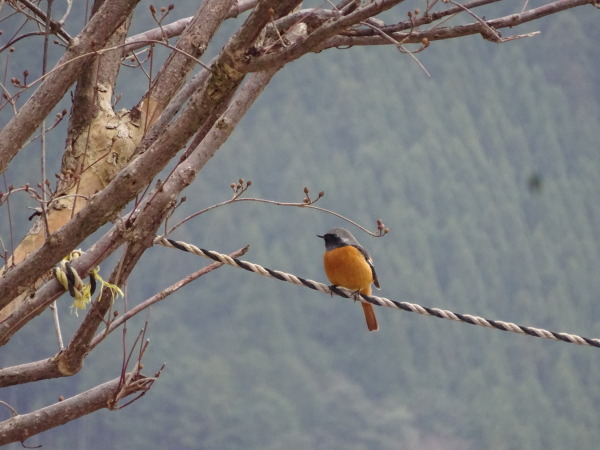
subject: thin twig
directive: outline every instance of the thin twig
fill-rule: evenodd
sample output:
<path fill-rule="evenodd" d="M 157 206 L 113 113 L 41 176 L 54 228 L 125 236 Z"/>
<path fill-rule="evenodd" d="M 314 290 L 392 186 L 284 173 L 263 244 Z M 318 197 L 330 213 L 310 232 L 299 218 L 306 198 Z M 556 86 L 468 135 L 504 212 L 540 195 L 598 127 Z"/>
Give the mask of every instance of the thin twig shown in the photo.
<path fill-rule="evenodd" d="M 72 0 L 66 0 L 67 6 L 66 10 L 63 16 L 58 22 L 61 26 L 64 25 L 65 22 L 70 13 L 72 6 Z"/>
<path fill-rule="evenodd" d="M 191 274 L 160 292 L 140 303 L 111 322 L 109 326 L 103 331 L 94 337 L 89 346 L 89 351 L 93 350 L 96 346 L 102 342 L 110 333 L 133 317 L 154 304 L 164 299 L 198 278 L 222 266 L 222 263 L 215 262 L 208 265 Z M 247 252 L 249 247 L 246 246 L 230 254 L 229 257 L 236 258 L 242 256 Z"/>
<path fill-rule="evenodd" d="M 24 5 L 30 10 L 38 17 L 40 18 L 43 23 L 50 23 L 53 33 L 62 38 L 67 42 L 71 42 L 72 38 L 62 27 L 62 23 L 54 21 L 40 9 L 34 4 L 28 0 L 17 0 Z M 69 6 L 68 10 L 71 8 Z"/>
<path fill-rule="evenodd" d="M 185 223 L 198 216 L 214 209 L 220 207 L 238 202 L 246 201 L 264 203 L 277 206 L 307 208 L 312 209 L 333 215 L 353 225 L 372 236 L 378 237 L 383 235 L 381 229 L 376 232 L 372 232 L 367 229 L 356 222 L 334 211 L 316 206 L 313 204 L 325 195 L 321 193 L 313 200 L 307 197 L 304 202 L 282 202 L 259 198 L 244 198 L 239 196 L 247 189 L 243 189 L 242 191 L 236 192 L 231 199 L 212 205 L 189 216 L 188 216 L 172 227 L 164 234 L 167 235 L 171 233 Z"/>
<path fill-rule="evenodd" d="M 9 409 L 13 417 L 18 415 L 18 413 L 15 408 L 14 409 L 11 405 L 4 401 L 0 400 L 0 404 L 4 406 L 8 409 Z"/>
<path fill-rule="evenodd" d="M 502 39 L 499 34 L 482 19 L 468 8 L 461 4 L 453 0 L 445 0 L 445 1 L 454 5 L 462 9 L 470 15 L 477 21 L 482 25 L 487 32 L 486 34 L 493 40 L 497 42 L 502 42 Z"/>
<path fill-rule="evenodd" d="M 386 39 L 393 43 L 397 48 L 402 53 L 408 54 L 417 64 L 421 68 L 428 78 L 432 78 L 430 74 L 424 66 L 418 59 L 414 54 L 415 53 L 405 49 L 402 43 L 396 40 L 390 35 L 384 32 L 381 28 L 367 22 L 360 22 L 363 24 L 376 30 L 378 34 L 379 34 Z M 417 51 L 421 51 L 421 49 Z"/>
<path fill-rule="evenodd" d="M 61 330 L 60 321 L 58 313 L 57 304 L 56 300 L 49 306 L 52 312 L 55 331 L 57 338 L 59 351 L 62 351 L 64 348 L 64 343 Z"/>
<path fill-rule="evenodd" d="M 124 47 L 129 44 L 124 43 L 115 46 L 79 55 L 55 67 L 47 73 L 41 76 L 27 85 L 31 87 L 39 83 L 53 73 L 68 65 L 76 62 L 83 58 L 93 55 L 101 55 L 107 52 L 116 50 Z M 188 53 L 162 41 L 156 40 L 147 40 L 146 43 L 153 43 L 163 45 L 168 48 L 179 53 L 180 53 L 193 60 L 202 67 L 207 70 L 212 71 L 211 67 L 201 61 Z"/>

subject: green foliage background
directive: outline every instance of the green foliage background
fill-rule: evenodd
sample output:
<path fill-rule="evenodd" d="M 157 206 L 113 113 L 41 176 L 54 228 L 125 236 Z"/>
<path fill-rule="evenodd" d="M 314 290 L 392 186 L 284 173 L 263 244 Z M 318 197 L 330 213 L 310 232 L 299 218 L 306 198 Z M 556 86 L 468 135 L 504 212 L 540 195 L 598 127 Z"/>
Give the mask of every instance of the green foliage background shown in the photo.
<path fill-rule="evenodd" d="M 542 36 L 496 45 L 475 37 L 436 43 L 418 57 L 433 76 L 428 80 L 413 62 L 390 47 L 330 51 L 289 64 L 276 78 L 187 194 L 181 216 L 230 197 L 229 184 L 240 177 L 254 181 L 248 195 L 283 201 L 301 201 L 303 187 L 327 193 L 318 203 L 373 228 L 380 217 L 392 233 L 378 240 L 351 229 L 373 255 L 385 297 L 549 329 L 600 338 L 600 181 L 600 63 L 598 13 L 590 7 L 545 19 L 517 32 L 541 30 Z M 118 412 L 102 411 L 27 441 L 29 445 L 59 448 L 355 449 L 504 449 L 595 448 L 600 438 L 599 351 L 379 308 L 381 331 L 368 334 L 359 305 L 224 266 L 151 310 L 148 317 L 150 346 L 144 362 L 146 374 L 167 363 L 163 375 L 145 398 Z M 172 237 L 226 253 L 250 243 L 247 260 L 325 282 L 321 266 L 322 242 L 314 236 L 333 226 L 349 226 L 331 216 L 313 211 L 247 202 L 218 209 L 188 224 Z M 2 391 L 1 397 L 24 413 L 119 375 L 122 340 L 119 334 L 90 356 L 81 375 Z M 135 304 L 207 262 L 198 258 L 159 247 L 151 249 L 128 287 L 128 305 Z M 0 351 L 2 366 L 51 355 L 55 352 L 49 312 Z M 69 298 L 60 300 L 67 334 L 81 320 L 68 314 Z M 130 346 L 146 316 L 129 324 L 126 341 Z"/>

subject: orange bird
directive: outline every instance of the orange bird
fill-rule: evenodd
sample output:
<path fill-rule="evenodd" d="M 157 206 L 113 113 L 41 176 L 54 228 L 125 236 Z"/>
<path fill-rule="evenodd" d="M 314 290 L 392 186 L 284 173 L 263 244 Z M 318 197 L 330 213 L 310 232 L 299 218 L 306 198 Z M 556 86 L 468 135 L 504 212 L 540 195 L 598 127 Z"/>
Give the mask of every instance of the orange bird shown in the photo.
<path fill-rule="evenodd" d="M 342 228 L 333 228 L 324 235 L 316 235 L 325 240 L 324 269 L 327 277 L 331 283 L 368 296 L 372 294 L 371 287 L 372 282 L 379 289 L 380 285 L 370 256 L 350 232 Z M 373 306 L 367 303 L 361 302 L 369 331 L 375 331 L 379 329 Z"/>

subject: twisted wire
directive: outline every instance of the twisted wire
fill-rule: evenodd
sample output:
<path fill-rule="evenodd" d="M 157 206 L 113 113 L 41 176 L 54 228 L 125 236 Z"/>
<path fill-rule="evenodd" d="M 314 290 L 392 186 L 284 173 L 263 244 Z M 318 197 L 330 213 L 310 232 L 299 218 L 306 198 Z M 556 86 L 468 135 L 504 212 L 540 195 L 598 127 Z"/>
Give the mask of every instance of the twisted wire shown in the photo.
<path fill-rule="evenodd" d="M 469 314 L 462 314 L 438 308 L 427 307 L 412 303 L 395 301 L 383 297 L 362 295 L 341 287 L 331 286 L 284 272 L 267 268 L 247 261 L 236 259 L 220 253 L 203 249 L 181 241 L 172 240 L 165 237 L 156 237 L 154 243 L 184 251 L 235 267 L 297 285 L 307 287 L 328 294 L 332 293 L 342 297 L 391 308 L 398 309 L 423 315 L 435 317 L 524 335 L 574 344 L 600 348 L 600 339 L 583 337 L 578 335 L 561 332 L 556 332 L 538 328 L 520 325 L 509 322 L 487 319 Z"/>

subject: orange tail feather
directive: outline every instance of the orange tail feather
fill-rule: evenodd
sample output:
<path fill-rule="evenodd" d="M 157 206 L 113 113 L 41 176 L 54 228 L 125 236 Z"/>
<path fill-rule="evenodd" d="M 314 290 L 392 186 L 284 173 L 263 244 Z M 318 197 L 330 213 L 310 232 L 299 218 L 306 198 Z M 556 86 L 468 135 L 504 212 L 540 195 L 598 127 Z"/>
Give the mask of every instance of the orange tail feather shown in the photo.
<path fill-rule="evenodd" d="M 374 310 L 372 305 L 365 303 L 361 303 L 364 313 L 366 321 L 369 331 L 375 331 L 379 330 L 379 328 Z"/>

